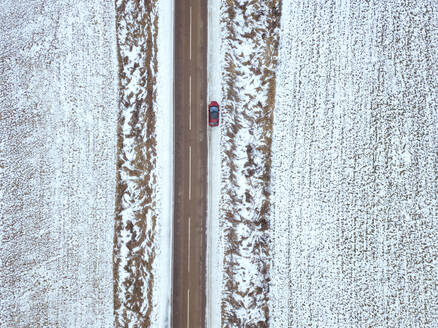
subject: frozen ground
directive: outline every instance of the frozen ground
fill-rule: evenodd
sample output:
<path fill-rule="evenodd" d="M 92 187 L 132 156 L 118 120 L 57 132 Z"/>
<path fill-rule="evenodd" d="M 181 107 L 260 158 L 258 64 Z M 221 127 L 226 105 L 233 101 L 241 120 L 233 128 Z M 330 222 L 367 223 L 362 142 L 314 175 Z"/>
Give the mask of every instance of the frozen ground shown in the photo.
<path fill-rule="evenodd" d="M 0 4 L 0 215 L 0 327 L 113 327 L 112 250 L 113 241 L 117 104 L 117 66 L 113 2 L 102 1 L 16 1 L 2 0 Z"/>
<path fill-rule="evenodd" d="M 438 110 L 437 87 L 438 3 L 434 1 L 310 1 L 283 1 L 273 145 L 273 262 L 270 306 L 272 327 L 436 327 L 438 323 L 438 216 L 438 193 L 437 186 L 438 166 Z"/>

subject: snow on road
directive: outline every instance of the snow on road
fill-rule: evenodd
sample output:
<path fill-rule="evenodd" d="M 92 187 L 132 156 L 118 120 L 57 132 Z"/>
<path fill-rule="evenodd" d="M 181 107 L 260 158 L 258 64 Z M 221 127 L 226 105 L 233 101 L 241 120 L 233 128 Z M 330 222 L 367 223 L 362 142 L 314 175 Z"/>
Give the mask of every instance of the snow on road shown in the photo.
<path fill-rule="evenodd" d="M 438 238 L 438 192 L 437 188 L 438 162 L 438 112 L 437 86 L 438 5 L 436 1 L 378 1 L 283 1 L 273 145 L 273 261 L 270 305 L 272 327 L 432 327 L 438 326 Z"/>
<path fill-rule="evenodd" d="M 0 4 L 0 241 L 0 327 L 113 327 L 112 250 L 113 241 L 117 104 L 117 66 L 113 3 L 104 1 L 15 1 L 3 0 Z"/>
<path fill-rule="evenodd" d="M 172 240 L 173 218 L 173 131 L 173 81 L 173 61 L 174 5 L 172 0 L 158 0 L 158 29 L 157 42 L 158 50 L 157 57 L 158 63 L 157 86 L 157 159 L 158 209 L 160 218 L 159 223 L 159 234 L 158 241 L 160 245 L 157 262 L 156 305 L 157 319 L 155 323 L 155 327 L 169 327 L 171 314 L 172 262 L 172 253 L 173 247 Z"/>
<path fill-rule="evenodd" d="M 223 246 L 221 236 L 222 235 L 219 224 L 219 210 L 221 175 L 220 147 L 221 129 L 220 127 L 211 128 L 207 127 L 208 143 L 208 186 L 207 245 L 207 259 L 206 308 L 206 326 L 209 328 L 221 327 L 221 310 L 223 259 Z M 220 12 L 220 0 L 209 0 L 208 17 L 208 56 L 207 60 L 208 64 L 207 77 L 208 81 L 207 104 L 214 100 L 221 102 L 222 98 L 221 81 L 221 77 L 223 65 L 222 52 L 222 39 L 220 17 L 217 13 Z"/>

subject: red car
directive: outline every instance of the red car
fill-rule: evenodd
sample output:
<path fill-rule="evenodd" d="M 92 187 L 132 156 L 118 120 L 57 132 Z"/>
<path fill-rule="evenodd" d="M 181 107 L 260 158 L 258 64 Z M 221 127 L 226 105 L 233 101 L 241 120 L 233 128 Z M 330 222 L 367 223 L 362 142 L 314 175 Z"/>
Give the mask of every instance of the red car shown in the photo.
<path fill-rule="evenodd" d="M 212 101 L 208 106 L 208 123 L 210 127 L 218 126 L 219 124 L 219 105 L 216 101 Z"/>

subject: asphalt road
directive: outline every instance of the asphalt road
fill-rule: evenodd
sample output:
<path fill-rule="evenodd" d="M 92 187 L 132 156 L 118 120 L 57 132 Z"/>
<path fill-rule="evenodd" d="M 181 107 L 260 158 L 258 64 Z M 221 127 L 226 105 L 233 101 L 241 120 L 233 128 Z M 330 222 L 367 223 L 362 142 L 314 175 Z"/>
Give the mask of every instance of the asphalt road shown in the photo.
<path fill-rule="evenodd" d="M 207 26 L 207 1 L 199 0 L 177 0 L 175 4 L 175 35 L 174 54 L 175 58 L 174 105 L 175 166 L 174 177 L 174 218 L 172 322 L 172 327 L 188 327 L 199 328 L 205 326 L 205 260 L 206 248 L 205 231 L 206 209 L 207 153 L 207 142 L 206 131 L 207 127 L 206 102 L 207 83 L 206 74 Z"/>

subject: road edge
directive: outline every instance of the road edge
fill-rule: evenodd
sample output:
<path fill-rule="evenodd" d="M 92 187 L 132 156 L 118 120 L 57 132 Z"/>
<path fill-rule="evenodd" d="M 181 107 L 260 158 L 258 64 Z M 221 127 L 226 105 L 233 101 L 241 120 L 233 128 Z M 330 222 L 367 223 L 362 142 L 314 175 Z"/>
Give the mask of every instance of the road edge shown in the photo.
<path fill-rule="evenodd" d="M 217 128 L 211 128 L 207 126 L 207 154 L 208 158 L 207 169 L 207 218 L 206 237 L 207 241 L 206 268 L 206 297 L 205 320 L 207 328 L 216 328 L 221 326 L 221 306 L 222 272 L 221 261 L 223 258 L 223 253 L 221 241 L 221 232 L 219 224 L 219 201 L 221 180 L 220 175 L 216 176 L 212 174 L 213 171 L 217 172 L 221 172 L 221 168 L 219 150 L 215 153 L 211 150 L 220 148 L 221 128 L 221 122 Z M 207 104 L 212 100 L 217 100 L 220 104 L 222 99 L 221 80 L 221 66 L 222 58 L 220 57 L 222 44 L 220 14 L 220 0 L 208 0 L 207 38 L 211 42 L 207 42 Z"/>
<path fill-rule="evenodd" d="M 161 151 L 167 155 L 161 156 L 160 167 L 160 176 L 165 187 L 160 196 L 160 211 L 163 221 L 160 228 L 161 251 L 160 256 L 160 288 L 158 292 L 160 296 L 157 301 L 158 311 L 158 321 L 153 327 L 169 327 L 171 322 L 173 289 L 173 225 L 174 203 L 174 130 L 174 58 L 174 1 L 164 0 L 160 0 L 158 4 L 158 18 L 159 22 L 158 33 L 158 52 L 162 51 L 164 54 L 158 55 L 159 65 L 157 80 L 157 85 L 162 87 L 157 89 L 158 97 L 161 101 L 158 105 L 160 110 L 163 114 L 160 120 L 163 141 Z"/>

